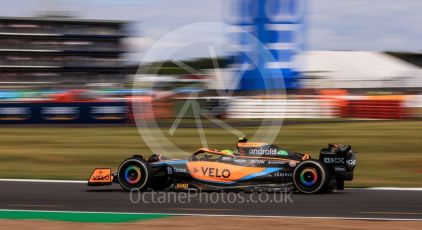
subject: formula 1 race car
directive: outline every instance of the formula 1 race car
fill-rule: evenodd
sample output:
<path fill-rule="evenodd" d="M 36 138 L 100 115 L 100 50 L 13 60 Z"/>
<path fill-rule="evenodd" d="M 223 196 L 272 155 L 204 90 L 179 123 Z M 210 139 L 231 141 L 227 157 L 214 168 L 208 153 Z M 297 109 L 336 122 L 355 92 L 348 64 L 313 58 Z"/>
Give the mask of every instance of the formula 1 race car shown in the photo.
<path fill-rule="evenodd" d="M 230 190 L 259 191 L 286 189 L 310 194 L 328 192 L 334 189 L 344 190 L 344 181 L 349 181 L 353 179 L 353 173 L 356 163 L 356 154 L 352 150 L 350 145 L 334 144 L 329 144 L 327 148 L 322 149 L 318 160 L 311 159 L 310 155 L 288 151 L 271 144 L 254 142 L 248 142 L 246 138 L 240 138 L 237 144 L 237 151 L 211 149 L 207 148 L 200 148 L 185 160 L 167 160 L 158 154 L 153 154 L 146 161 L 142 156 L 136 155 L 123 161 L 115 173 L 109 168 L 96 168 L 88 180 L 88 186 L 110 185 L 118 182 L 122 188 L 129 191 L 134 189 L 144 191 L 148 189 L 157 190 L 162 190 L 166 189 L 179 190 L 197 189 L 202 190 Z"/>

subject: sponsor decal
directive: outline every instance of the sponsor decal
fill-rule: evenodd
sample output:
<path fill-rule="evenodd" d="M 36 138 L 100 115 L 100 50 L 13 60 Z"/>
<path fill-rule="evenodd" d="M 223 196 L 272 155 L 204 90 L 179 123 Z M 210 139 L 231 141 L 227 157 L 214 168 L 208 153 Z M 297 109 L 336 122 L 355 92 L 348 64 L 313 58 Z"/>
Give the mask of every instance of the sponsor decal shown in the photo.
<path fill-rule="evenodd" d="M 201 167 L 201 171 L 204 176 L 220 178 L 229 178 L 231 174 L 230 170 L 226 169 L 215 168 L 207 167 Z"/>
<path fill-rule="evenodd" d="M 110 175 L 103 175 L 105 176 L 101 175 L 94 176 L 96 175 L 92 176 L 92 180 L 97 181 L 109 181 L 110 179 Z"/>
<path fill-rule="evenodd" d="M 221 161 L 227 161 L 228 162 L 233 161 L 233 157 L 227 156 L 223 156 L 222 158 L 221 156 Z"/>
<path fill-rule="evenodd" d="M 244 164 L 248 161 L 245 159 L 234 159 L 234 163 L 243 164 Z"/>
<path fill-rule="evenodd" d="M 284 150 L 279 150 L 277 153 L 277 155 L 284 156 L 288 156 L 288 152 Z"/>
<path fill-rule="evenodd" d="M 187 169 L 183 168 L 174 168 L 174 172 L 179 173 L 187 173 Z"/>
<path fill-rule="evenodd" d="M 107 183 L 111 182 L 113 178 L 110 174 L 111 174 L 111 169 L 95 169 L 91 176 L 89 180 L 89 182 L 94 183 Z"/>
<path fill-rule="evenodd" d="M 30 118 L 31 116 L 31 111 L 29 107 L 3 107 L 5 108 L 0 108 L 0 120 L 26 120 Z"/>
<path fill-rule="evenodd" d="M 254 160 L 250 160 L 251 165 L 252 164 L 256 164 L 260 165 L 265 163 L 265 160 L 252 159 Z"/>
<path fill-rule="evenodd" d="M 289 164 L 290 167 L 294 167 L 298 164 L 294 161 L 290 161 Z"/>
<path fill-rule="evenodd" d="M 47 120 L 74 120 L 78 118 L 79 116 L 79 108 L 77 107 L 65 107 L 59 106 L 61 107 L 42 107 L 41 110 L 41 117 Z"/>
<path fill-rule="evenodd" d="M 46 115 L 63 115 L 74 114 L 78 114 L 79 112 L 79 108 L 77 107 L 43 107 L 41 111 L 41 114 Z"/>
<path fill-rule="evenodd" d="M 175 185 L 175 189 L 180 189 L 185 190 L 189 188 L 189 184 L 183 183 L 178 183 Z"/>
<path fill-rule="evenodd" d="M 274 174 L 274 176 L 281 177 L 292 177 L 293 175 L 293 173 L 288 173 L 278 172 Z"/>
<path fill-rule="evenodd" d="M 249 166 L 247 167 L 233 164 L 229 164 L 218 162 L 203 162 L 199 161 L 197 162 L 188 162 L 187 167 L 192 177 L 196 179 L 217 182 L 224 182 L 224 183 L 237 181 L 238 180 L 254 174 L 261 173 L 267 169 L 264 167 L 259 167 Z"/>
<path fill-rule="evenodd" d="M 341 157 L 327 157 L 329 158 L 324 158 L 324 163 L 329 164 L 344 164 L 345 162 L 345 158 Z"/>
<path fill-rule="evenodd" d="M 127 116 L 127 110 L 126 106 L 93 106 L 90 111 L 92 117 L 98 120 L 116 120 L 125 119 Z"/>
<path fill-rule="evenodd" d="M 179 168 L 168 166 L 167 167 L 167 173 L 170 175 L 174 173 L 187 173 L 187 169 L 183 168 Z"/>
<path fill-rule="evenodd" d="M 172 173 L 173 175 L 173 171 L 172 167 L 168 166 L 167 169 L 167 174 L 171 175 Z"/>
<path fill-rule="evenodd" d="M 268 161 L 267 163 L 270 165 L 283 165 L 288 162 L 282 161 Z"/>
<path fill-rule="evenodd" d="M 258 148 L 251 148 L 250 150 L 249 148 L 248 154 L 251 155 L 273 155 L 271 156 L 277 155 L 277 150 L 273 148 L 266 149 Z"/>
<path fill-rule="evenodd" d="M 7 107 L 3 108 L 0 108 L 0 114 L 3 115 L 25 115 L 30 114 L 30 109 L 27 107 Z"/>
<path fill-rule="evenodd" d="M 94 114 L 112 114 L 127 113 L 127 109 L 126 106 L 93 106 L 91 109 L 91 113 Z"/>
<path fill-rule="evenodd" d="M 346 163 L 348 166 L 352 166 L 356 165 L 356 160 L 350 159 L 346 161 Z"/>

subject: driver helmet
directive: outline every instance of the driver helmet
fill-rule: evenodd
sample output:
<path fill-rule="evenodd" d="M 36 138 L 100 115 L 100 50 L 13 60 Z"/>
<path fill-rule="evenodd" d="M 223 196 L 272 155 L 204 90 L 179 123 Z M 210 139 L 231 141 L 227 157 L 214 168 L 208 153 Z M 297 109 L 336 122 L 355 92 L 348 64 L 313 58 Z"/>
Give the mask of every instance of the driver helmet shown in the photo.
<path fill-rule="evenodd" d="M 224 149 L 226 150 L 222 150 L 221 152 L 227 155 L 233 155 L 234 154 L 232 150 Z"/>

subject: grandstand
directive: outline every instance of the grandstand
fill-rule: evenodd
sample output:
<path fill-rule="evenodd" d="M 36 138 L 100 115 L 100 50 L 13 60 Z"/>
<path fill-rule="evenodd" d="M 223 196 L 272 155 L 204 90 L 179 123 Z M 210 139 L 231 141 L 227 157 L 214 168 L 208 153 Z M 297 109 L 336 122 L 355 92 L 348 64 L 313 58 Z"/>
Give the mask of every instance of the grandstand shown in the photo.
<path fill-rule="evenodd" d="M 0 17 L 0 89 L 30 89 L 39 90 L 44 89 L 121 88 L 126 81 L 128 66 L 123 57 L 126 51 L 121 41 L 127 36 L 127 21 L 95 20 L 89 20 L 54 16 L 56 17 Z"/>

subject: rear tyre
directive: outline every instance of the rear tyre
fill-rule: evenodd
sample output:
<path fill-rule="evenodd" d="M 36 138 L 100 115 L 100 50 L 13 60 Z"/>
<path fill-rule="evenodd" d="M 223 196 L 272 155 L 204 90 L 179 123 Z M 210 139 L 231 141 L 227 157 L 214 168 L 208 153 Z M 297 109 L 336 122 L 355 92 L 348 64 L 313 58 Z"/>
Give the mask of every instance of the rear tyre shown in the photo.
<path fill-rule="evenodd" d="M 153 176 L 153 172 L 150 164 L 141 158 L 134 157 L 127 159 L 120 164 L 118 171 L 118 180 L 120 185 L 124 190 L 129 191 L 134 189 L 137 190 L 142 191 L 146 190 L 150 186 Z"/>
<path fill-rule="evenodd" d="M 299 192 L 308 194 L 319 193 L 327 192 L 329 188 L 330 182 L 331 180 L 330 175 L 327 169 L 323 164 L 316 160 L 308 160 L 300 163 L 295 169 L 293 173 L 293 182 L 295 187 Z"/>

